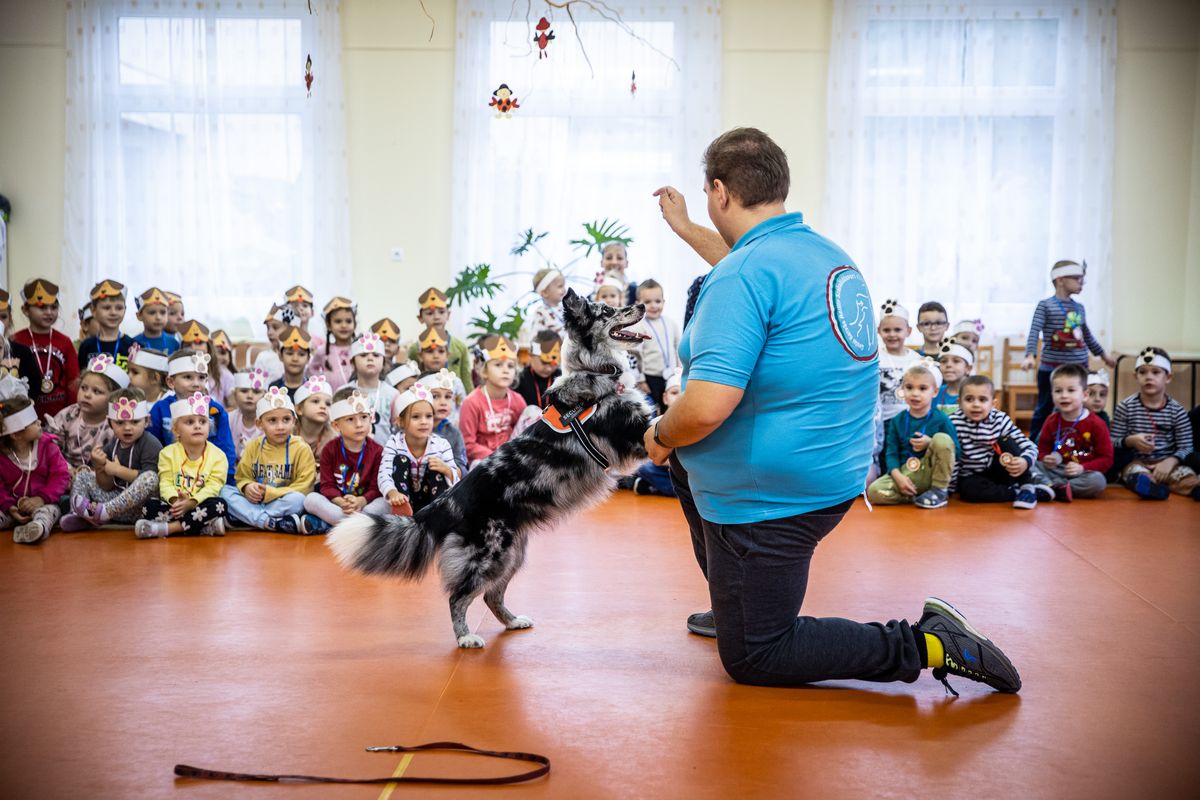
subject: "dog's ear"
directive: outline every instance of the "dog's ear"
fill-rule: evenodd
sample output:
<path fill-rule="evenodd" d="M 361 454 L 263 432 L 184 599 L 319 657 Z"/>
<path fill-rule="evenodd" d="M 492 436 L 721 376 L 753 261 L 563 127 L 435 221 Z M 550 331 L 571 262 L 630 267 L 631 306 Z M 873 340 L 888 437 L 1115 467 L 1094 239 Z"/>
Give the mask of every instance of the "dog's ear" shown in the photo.
<path fill-rule="evenodd" d="M 563 299 L 564 315 L 565 319 L 578 318 L 582 315 L 586 308 L 586 301 L 576 293 L 573 289 L 569 288 Z"/>

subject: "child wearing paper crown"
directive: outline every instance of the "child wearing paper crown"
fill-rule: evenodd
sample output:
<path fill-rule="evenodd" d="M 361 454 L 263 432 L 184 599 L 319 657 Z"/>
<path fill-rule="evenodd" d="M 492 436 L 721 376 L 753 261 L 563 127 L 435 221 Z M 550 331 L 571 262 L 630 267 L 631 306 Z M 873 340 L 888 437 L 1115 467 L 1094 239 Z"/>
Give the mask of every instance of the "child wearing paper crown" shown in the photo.
<path fill-rule="evenodd" d="M 98 354 L 93 357 L 79 383 L 76 402 L 46 420 L 46 430 L 55 436 L 73 475 L 90 464 L 93 449 L 107 445 L 113 438 L 113 431 L 108 422 L 108 397 L 112 392 L 129 387 L 128 375 L 117 366 L 109 354 Z"/>
<path fill-rule="evenodd" d="M 355 343 L 357 323 L 357 306 L 350 298 L 338 296 L 331 299 L 323 308 L 323 316 L 326 328 L 326 335 L 323 342 L 318 341 L 313 348 L 310 371 L 312 375 L 323 375 L 335 391 L 350 382 L 354 376 L 352 349 Z"/>
<path fill-rule="evenodd" d="M 229 468 L 225 453 L 209 440 L 212 399 L 198 391 L 184 399 L 174 400 L 166 417 L 170 420 L 172 442 L 161 449 L 158 462 L 158 497 L 151 496 L 142 508 L 142 518 L 135 523 L 134 531 L 137 538 L 158 538 L 181 534 L 224 535 L 227 506 L 218 494 L 225 483 Z"/>
<path fill-rule="evenodd" d="M 219 495 L 228 505 L 230 518 L 259 529 L 283 533 L 304 534 L 299 515 L 304 513 L 305 496 L 313 489 L 316 477 L 315 459 L 307 443 L 294 433 L 296 418 L 294 405 L 285 390 L 272 386 L 257 403 L 257 424 L 264 435 L 250 441 L 238 462 L 236 473 L 236 485 L 225 485 Z"/>
<path fill-rule="evenodd" d="M 275 381 L 283 376 L 283 366 L 278 352 L 280 337 L 287 328 L 298 320 L 291 307 L 286 304 L 281 305 L 273 303 L 264 321 L 268 344 L 268 348 L 258 353 L 253 365 L 268 374 L 270 381 Z"/>
<path fill-rule="evenodd" d="M 12 330 L 12 324 L 11 297 L 9 292 L 4 289 L 0 289 L 0 324 L 3 324 L 5 330 Z"/>
<path fill-rule="evenodd" d="M 455 405 L 454 420 L 458 419 L 458 411 L 466 396 L 465 386 L 457 374 L 452 370 L 448 370 L 448 351 L 450 340 L 449 334 L 443 329 L 428 327 L 418 337 L 417 345 L 419 346 L 418 361 L 421 376 L 432 374 L 445 370 L 451 371 Z"/>
<path fill-rule="evenodd" d="M 161 351 L 142 348 L 136 342 L 130 349 L 129 361 L 127 366 L 131 386 L 138 388 L 144 393 L 147 403 L 152 405 L 166 393 L 166 381 L 168 366 L 168 355 Z"/>
<path fill-rule="evenodd" d="M 447 352 L 447 362 L 445 366 L 462 381 L 464 387 L 473 388 L 472 371 L 473 367 L 472 356 L 466 342 L 450 335 L 446 327 L 451 315 L 447 295 L 437 288 L 431 287 L 418 297 L 419 307 L 418 320 L 423 329 L 432 327 L 439 330 L 446 342 Z M 409 360 L 418 361 L 419 345 L 415 341 L 408 350 Z"/>
<path fill-rule="evenodd" d="M 204 391 L 224 406 L 224 398 L 218 396 L 214 389 L 219 386 L 221 378 L 220 363 L 215 344 L 212 339 L 208 327 L 195 320 L 189 320 L 182 322 L 176 334 L 180 339 L 182 346 L 208 355 L 209 359 L 207 371 L 207 383 Z"/>
<path fill-rule="evenodd" d="M 108 397 L 107 420 L 113 432 L 113 438 L 106 444 L 93 450 L 90 455 L 91 468 L 77 471 L 71 488 L 70 503 L 71 512 L 62 517 L 61 524 L 64 531 L 81 531 L 110 523 L 133 524 L 142 517 L 142 508 L 156 493 L 158 486 L 158 462 L 162 444 L 145 430 L 149 421 L 149 408 L 141 391 L 132 386 L 114 392 Z"/>
<path fill-rule="evenodd" d="M 295 325 L 307 334 L 310 333 L 309 326 L 310 321 L 314 314 L 314 295 L 306 288 L 300 285 L 296 285 L 285 291 L 285 301 L 296 316 Z"/>
<path fill-rule="evenodd" d="M 334 402 L 330 409 L 331 423 L 339 436 L 325 445 L 320 457 L 319 482 L 317 489 L 307 495 L 304 505 L 306 513 L 301 519 L 304 533 L 323 533 L 346 518 L 350 514 L 361 512 L 382 515 L 390 512 L 390 507 L 379 490 L 378 475 L 384 448 L 370 437 L 374 410 L 367 398 L 352 387 L 343 387 L 334 394 Z"/>
<path fill-rule="evenodd" d="M 964 320 L 957 323 L 951 330 L 950 337 L 951 341 L 962 345 L 977 356 L 981 333 L 985 327 L 980 319 Z"/>
<path fill-rule="evenodd" d="M 561 354 L 561 337 L 552 330 L 545 329 L 537 332 L 533 341 L 529 363 L 521 370 L 516 389 L 528 405 L 543 410 L 549 402 L 545 396 L 551 384 L 562 374 L 559 366 Z"/>
<path fill-rule="evenodd" d="M 394 405 L 393 418 L 395 432 L 384 448 L 378 479 L 380 491 L 394 513 L 412 515 L 426 506 L 460 479 L 461 473 L 455 462 L 451 446 L 447 441 L 433 432 L 435 416 L 431 393 L 419 383 L 397 397 Z"/>
<path fill-rule="evenodd" d="M 185 309 L 181 295 L 175 292 L 163 291 L 168 300 L 168 311 L 165 332 L 173 336 L 183 345 L 182 334 L 185 318 Z"/>
<path fill-rule="evenodd" d="M 320 470 L 320 457 L 326 444 L 336 438 L 336 433 L 331 426 L 329 413 L 334 392 L 326 379 L 322 376 L 313 376 L 297 389 L 293 396 L 296 409 L 297 423 L 296 433 L 310 448 L 317 462 L 317 469 Z"/>
<path fill-rule="evenodd" d="M 457 425 L 458 410 L 455 404 L 455 387 L 462 384 L 457 377 L 444 369 L 439 372 L 421 377 L 416 383 L 429 390 L 434 411 L 435 426 L 433 432 L 450 443 L 456 465 L 459 467 L 460 474 L 465 474 L 467 467 L 467 459 L 465 445 L 462 435 Z"/>
<path fill-rule="evenodd" d="M 387 384 L 395 389 L 397 393 L 401 393 L 411 387 L 421 375 L 420 369 L 414 364 L 410 362 L 405 362 L 398 365 L 388 372 L 385 379 Z"/>
<path fill-rule="evenodd" d="M 879 391 L 875 419 L 875 438 L 874 461 L 870 469 L 867 482 L 871 482 L 879 476 L 881 468 L 880 459 L 883 450 L 886 426 L 890 420 L 905 409 L 905 401 L 898 395 L 904 375 L 908 368 L 921 361 L 921 357 L 905 343 L 912 331 L 909 312 L 897 299 L 884 300 L 881 307 L 877 331 L 885 348 L 879 352 Z"/>
<path fill-rule="evenodd" d="M 510 388 L 515 377 L 516 351 L 508 340 L 501 335 L 493 334 L 482 339 L 478 345 L 483 362 L 483 384 L 468 395 L 460 411 L 460 427 L 466 448 L 469 465 L 473 465 L 493 452 L 511 437 L 515 425 L 526 406 L 524 399 Z"/>
<path fill-rule="evenodd" d="M 257 367 L 253 367 L 236 373 L 234 380 L 234 409 L 229 413 L 231 434 L 237 456 L 241 456 L 247 443 L 262 433 L 257 427 L 257 404 L 270 385 L 267 373 Z"/>
<path fill-rule="evenodd" d="M 134 344 L 134 339 L 121 333 L 120 327 L 125 318 L 127 289 L 125 285 L 112 279 L 107 279 L 98 283 L 91 289 L 89 308 L 96 326 L 96 332 L 83 338 L 78 349 L 78 361 L 81 369 L 85 368 L 93 356 L 102 353 L 110 355 L 122 370 L 127 366 L 130 346 Z"/>
<path fill-rule="evenodd" d="M 393 433 L 391 413 L 392 404 L 399 392 L 380 378 L 384 356 L 384 346 L 382 341 L 376 334 L 368 333 L 359 337 L 351 347 L 351 360 L 355 377 L 346 385 L 358 389 L 371 403 L 375 411 L 375 417 L 372 437 L 381 444 L 385 444 Z"/>
<path fill-rule="evenodd" d="M 52 435 L 44 434 L 35 407 L 27 397 L 16 396 L 0 401 L 0 517 L 0 529 L 13 528 L 13 541 L 17 543 L 36 544 L 44 540 L 58 523 L 61 513 L 58 503 L 71 483 L 69 468 Z"/>
<path fill-rule="evenodd" d="M 1037 375 L 1038 399 L 1031 424 L 1031 435 L 1036 441 L 1042 425 L 1052 408 L 1050 375 L 1055 367 L 1068 363 L 1077 363 L 1087 368 L 1090 351 L 1102 359 L 1111 368 L 1115 367 L 1116 359 L 1105 352 L 1088 327 L 1083 305 L 1071 298 L 1083 290 L 1087 266 L 1085 261 L 1059 260 L 1051 269 L 1051 277 L 1055 292 L 1053 296 L 1039 301 L 1031 321 L 1022 368 L 1029 371 L 1037 362 L 1036 352 L 1039 334 L 1042 339 L 1042 351 Z"/>
<path fill-rule="evenodd" d="M 286 390 L 292 402 L 296 402 L 295 393 L 305 382 L 311 357 L 311 338 L 304 330 L 291 325 L 281 335 L 279 343 L 280 358 L 283 364 L 284 376 L 270 385 Z"/>
<path fill-rule="evenodd" d="M 231 397 L 234 390 L 234 383 L 233 344 L 228 335 L 222 328 L 212 332 L 211 342 L 216 355 L 215 363 L 218 379 L 214 391 L 218 396 L 219 401 L 229 409 L 231 405 Z"/>
<path fill-rule="evenodd" d="M 1101 369 L 1094 372 L 1088 372 L 1087 376 L 1085 406 L 1090 412 L 1098 417 L 1107 426 L 1112 425 L 1107 411 L 1110 382 L 1107 370 Z"/>
<path fill-rule="evenodd" d="M 396 323 L 389 318 L 384 318 L 371 325 L 370 330 L 383 340 L 385 349 L 385 359 L 383 374 L 387 374 L 398 365 L 396 359 L 399 348 L 400 329 Z"/>
<path fill-rule="evenodd" d="M 39 385 L 40 393 L 35 401 L 38 417 L 52 416 L 76 401 L 75 390 L 79 374 L 79 364 L 74 346 L 69 338 L 53 328 L 59 316 L 58 286 L 44 279 L 32 279 L 22 289 L 22 310 L 29 321 L 29 327 L 12 334 L 12 341 L 29 347 L 37 362 L 41 377 Z"/>
<path fill-rule="evenodd" d="M 1172 492 L 1199 498 L 1200 478 L 1194 470 L 1182 462 L 1193 452 L 1193 433 L 1187 412 L 1182 405 L 1167 394 L 1167 387 L 1173 377 L 1173 369 L 1169 354 L 1160 347 L 1147 347 L 1137 356 L 1135 370 L 1139 391 L 1119 402 L 1114 411 L 1110 431 L 1114 445 L 1131 450 L 1131 460 L 1121 471 L 1120 478 L 1124 485 L 1144 499 L 1164 500 Z"/>
<path fill-rule="evenodd" d="M 195 395 L 202 395 L 208 380 L 209 355 L 182 348 L 171 355 L 168 360 L 167 386 L 171 390 L 151 407 L 149 432 L 166 446 L 174 441 L 174 427 L 171 415 L 180 397 L 189 398 Z M 209 439 L 224 454 L 229 480 L 233 480 L 233 471 L 236 464 L 236 453 L 230 428 L 228 414 L 222 405 L 210 399 L 211 404 L 209 414 L 211 425 L 208 432 Z"/>
<path fill-rule="evenodd" d="M 151 287 L 135 299 L 136 316 L 143 326 L 143 332 L 134 337 L 134 341 L 142 347 L 158 350 L 169 355 L 179 349 L 180 343 L 173 333 L 167 331 L 170 300 L 165 292 L 156 287 Z"/>

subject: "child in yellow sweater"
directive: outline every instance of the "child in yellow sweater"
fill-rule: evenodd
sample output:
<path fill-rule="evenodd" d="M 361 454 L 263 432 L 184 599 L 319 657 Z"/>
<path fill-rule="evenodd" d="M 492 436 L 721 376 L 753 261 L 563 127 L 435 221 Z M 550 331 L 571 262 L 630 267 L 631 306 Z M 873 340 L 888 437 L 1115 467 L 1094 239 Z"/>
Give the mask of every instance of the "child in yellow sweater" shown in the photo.
<path fill-rule="evenodd" d="M 304 512 L 304 498 L 313 488 L 316 477 L 316 467 L 313 452 L 303 438 L 294 434 L 296 419 L 295 409 L 285 389 L 272 385 L 258 402 L 256 426 L 265 434 L 248 442 L 237 465 L 235 476 L 236 486 L 226 485 L 219 495 L 228 505 L 231 518 L 255 528 L 282 533 L 302 533 L 300 517 Z"/>

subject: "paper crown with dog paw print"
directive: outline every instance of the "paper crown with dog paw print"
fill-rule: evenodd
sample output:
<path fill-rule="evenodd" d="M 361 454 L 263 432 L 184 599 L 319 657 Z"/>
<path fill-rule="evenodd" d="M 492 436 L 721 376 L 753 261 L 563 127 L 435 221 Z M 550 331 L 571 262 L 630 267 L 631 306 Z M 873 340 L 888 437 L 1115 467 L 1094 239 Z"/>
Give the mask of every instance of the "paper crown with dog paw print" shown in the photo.
<path fill-rule="evenodd" d="M 971 320 L 964 320 L 960 321 L 955 325 L 950 334 L 952 336 L 962 333 L 970 333 L 978 335 L 982 333 L 985 327 L 981 319 L 975 319 Z"/>
<path fill-rule="evenodd" d="M 444 347 L 448 345 L 448 340 L 438 328 L 432 327 L 427 327 L 418 338 L 418 342 L 420 350 L 429 350 L 439 346 Z"/>
<path fill-rule="evenodd" d="M 202 416 L 208 419 L 211 399 L 208 395 L 197 392 L 191 396 L 174 402 L 170 406 L 171 416 L 173 420 L 188 416 Z"/>
<path fill-rule="evenodd" d="M 211 358 L 207 353 L 191 353 L 169 361 L 167 373 L 170 377 L 185 373 L 195 372 L 203 375 L 207 373 Z"/>
<path fill-rule="evenodd" d="M 491 334 L 480 341 L 478 347 L 486 361 L 509 359 L 517 358 L 517 353 L 511 344 L 503 335 Z"/>
<path fill-rule="evenodd" d="M 295 409 L 291 399 L 286 390 L 276 386 L 270 386 L 263 397 L 259 399 L 256 405 L 256 419 L 274 410 L 286 410 L 295 414 Z"/>
<path fill-rule="evenodd" d="M 1135 362 L 1135 369 L 1145 366 L 1155 366 L 1161 368 L 1169 374 L 1172 374 L 1172 364 L 1169 357 L 1157 352 L 1151 347 L 1146 347 L 1138 356 Z"/>
<path fill-rule="evenodd" d="M 256 367 L 246 371 L 236 373 L 234 377 L 234 385 L 235 389 L 250 389 L 260 391 L 265 391 L 271 382 L 268 374 L 265 370 Z"/>
<path fill-rule="evenodd" d="M 169 307 L 170 301 L 166 294 L 157 287 L 151 287 L 135 298 L 135 305 L 138 312 L 142 311 L 146 306 L 153 305 L 161 305 L 165 307 Z"/>
<path fill-rule="evenodd" d="M 1087 263 L 1085 259 L 1078 262 L 1070 260 L 1062 260 L 1055 263 L 1051 271 L 1051 275 L 1052 281 L 1062 277 L 1085 277 L 1087 269 Z"/>
<path fill-rule="evenodd" d="M 1086 385 L 1089 386 L 1098 385 L 1110 387 L 1110 379 L 1106 370 L 1101 369 L 1097 371 L 1088 373 Z"/>
<path fill-rule="evenodd" d="M 961 344 L 948 340 L 944 340 L 941 345 L 938 352 L 938 360 L 951 356 L 956 356 L 966 361 L 968 365 L 974 366 L 974 355 L 968 348 Z"/>
<path fill-rule="evenodd" d="M 129 384 L 129 375 L 117 365 L 112 355 L 107 353 L 93 355 L 88 363 L 87 372 L 103 375 L 110 379 L 120 388 L 127 388 Z"/>
<path fill-rule="evenodd" d="M 288 303 L 312 303 L 314 298 L 313 294 L 306 288 L 300 285 L 296 285 L 285 291 L 285 298 Z"/>
<path fill-rule="evenodd" d="M 323 307 L 322 314 L 326 319 L 335 311 L 342 309 L 350 310 L 356 317 L 357 313 L 357 306 L 351 299 L 341 296 L 335 296 Z"/>
<path fill-rule="evenodd" d="M 129 355 L 129 364 L 162 373 L 168 372 L 169 366 L 168 356 L 157 352 L 153 352 L 134 343 L 130 346 Z"/>
<path fill-rule="evenodd" d="M 427 388 L 419 383 L 417 383 L 405 391 L 399 394 L 393 402 L 391 411 L 393 419 L 397 417 L 412 405 L 418 402 L 429 402 L 432 406 L 432 394 Z"/>
<path fill-rule="evenodd" d="M 286 302 L 283 304 L 273 304 L 264 321 L 268 323 L 273 321 L 280 322 L 289 325 L 293 324 L 297 318 L 295 311 Z"/>
<path fill-rule="evenodd" d="M 335 420 L 358 414 L 373 414 L 374 410 L 369 399 L 355 390 L 347 397 L 334 403 L 330 409 L 330 419 Z"/>
<path fill-rule="evenodd" d="M 221 328 L 211 333 L 211 341 L 214 347 L 228 352 L 232 352 L 233 346 L 228 334 Z"/>
<path fill-rule="evenodd" d="M 281 350 L 300 350 L 311 351 L 311 336 L 300 328 L 292 326 L 288 328 L 281 334 L 279 343 Z"/>
<path fill-rule="evenodd" d="M 881 318 L 889 316 L 893 316 L 901 318 L 907 323 L 911 320 L 909 312 L 898 300 L 893 299 L 889 299 L 884 301 L 881 307 Z"/>
<path fill-rule="evenodd" d="M 124 421 L 134 421 L 147 418 L 150 412 L 148 404 L 143 400 L 136 400 L 126 397 L 121 397 L 108 404 L 107 418 L 111 420 Z"/>
<path fill-rule="evenodd" d="M 350 357 L 353 358 L 358 355 L 367 354 L 377 354 L 381 356 L 385 356 L 385 350 L 383 341 L 381 337 L 374 333 L 364 333 L 355 340 L 350 349 Z"/>
<path fill-rule="evenodd" d="M 181 342 L 183 346 L 200 346 L 208 344 L 211 340 L 209 329 L 197 320 L 190 320 L 182 324 L 184 325 L 180 332 Z"/>
<path fill-rule="evenodd" d="M 58 303 L 59 286 L 47 280 L 38 278 L 27 282 L 22 289 L 21 296 L 24 303 L 31 306 L 50 306 Z"/>
<path fill-rule="evenodd" d="M 389 372 L 386 379 L 389 384 L 394 387 L 406 379 L 419 375 L 419 371 L 413 364 L 405 362 L 399 365 Z"/>
<path fill-rule="evenodd" d="M 371 331 L 386 341 L 397 342 L 400 336 L 400 330 L 398 325 L 390 318 L 383 318 L 372 325 L 370 329 Z"/>
<path fill-rule="evenodd" d="M 311 397 L 317 395 L 325 395 L 332 398 L 333 390 L 327 379 L 323 376 L 312 376 L 305 381 L 296 391 L 294 397 L 295 406 L 298 406 Z"/>
<path fill-rule="evenodd" d="M 91 301 L 97 301 L 119 297 L 123 299 L 127 297 L 127 287 L 123 284 L 117 281 L 110 279 L 105 279 L 95 285 L 90 292 L 90 297 Z"/>
<path fill-rule="evenodd" d="M 448 308 L 448 297 L 444 292 L 434 287 L 431 287 L 420 295 L 419 300 L 419 307 L 423 310 L 433 308 Z"/>
<path fill-rule="evenodd" d="M 435 373 L 431 373 L 418 379 L 416 385 L 422 386 L 430 390 L 438 389 L 454 391 L 455 387 L 454 381 L 455 377 L 448 369 L 444 368 Z"/>

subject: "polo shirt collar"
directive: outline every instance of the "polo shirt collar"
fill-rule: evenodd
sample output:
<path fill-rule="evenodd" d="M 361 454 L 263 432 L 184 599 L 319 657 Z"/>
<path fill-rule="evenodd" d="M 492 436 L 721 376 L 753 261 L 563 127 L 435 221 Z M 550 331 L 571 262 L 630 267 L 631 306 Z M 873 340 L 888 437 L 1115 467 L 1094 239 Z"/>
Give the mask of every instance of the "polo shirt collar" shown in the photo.
<path fill-rule="evenodd" d="M 799 212 L 792 212 L 776 216 L 762 222 L 753 227 L 740 237 L 731 249 L 733 252 L 759 238 L 791 225 L 803 225 L 803 214 Z"/>

